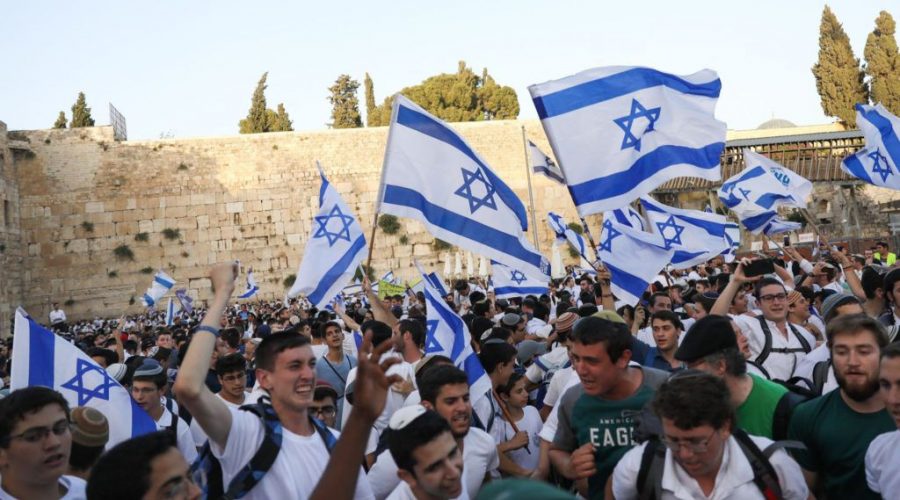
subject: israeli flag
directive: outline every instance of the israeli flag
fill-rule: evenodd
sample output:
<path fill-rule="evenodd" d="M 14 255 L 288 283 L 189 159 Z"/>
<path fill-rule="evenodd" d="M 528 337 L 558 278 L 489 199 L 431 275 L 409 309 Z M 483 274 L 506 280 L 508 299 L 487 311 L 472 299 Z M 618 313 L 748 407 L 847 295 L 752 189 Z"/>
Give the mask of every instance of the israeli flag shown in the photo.
<path fill-rule="evenodd" d="M 319 211 L 313 218 L 313 227 L 298 270 L 296 279 L 288 294 L 289 299 L 304 294 L 312 306 L 321 309 L 327 304 L 348 284 L 367 252 L 367 246 L 363 232 L 356 218 L 340 196 L 336 189 L 330 184 L 319 166 L 322 183 L 319 196 Z"/>
<path fill-rule="evenodd" d="M 465 323 L 448 305 L 435 289 L 430 286 L 425 286 L 425 295 L 427 306 L 425 349 L 425 354 L 437 354 L 445 356 L 452 360 L 454 365 L 466 372 L 470 389 L 471 401 L 473 405 L 492 388 L 491 382 L 480 361 L 471 346 L 471 335 Z"/>
<path fill-rule="evenodd" d="M 731 221 L 727 221 L 725 231 L 725 241 L 729 244 L 729 248 L 723 251 L 722 254 L 726 263 L 730 263 L 735 260 L 737 251 L 739 250 L 741 244 L 740 233 L 740 229 L 738 224 Z"/>
<path fill-rule="evenodd" d="M 567 241 L 581 256 L 589 265 L 592 260 L 588 250 L 589 246 L 582 235 L 569 228 L 564 219 L 553 212 L 548 212 L 548 224 L 555 234 L 557 241 Z"/>
<path fill-rule="evenodd" d="M 393 284 L 399 284 L 397 279 L 396 279 L 392 270 L 390 271 L 389 271 L 382 277 L 380 281 L 384 281 Z"/>
<path fill-rule="evenodd" d="M 717 181 L 721 178 L 719 162 L 725 143 L 726 124 L 715 119 L 714 112 L 722 84 L 714 71 L 705 70 L 686 76 L 678 76 L 643 67 L 604 67 L 588 70 L 566 78 L 530 86 L 529 90 L 556 158 L 561 166 L 572 198 L 581 216 L 620 208 L 671 179 L 688 176 Z"/>
<path fill-rule="evenodd" d="M 171 297 L 169 297 L 166 310 L 165 322 L 166 326 L 172 326 L 174 323 L 175 314 L 176 314 L 175 304 Z"/>
<path fill-rule="evenodd" d="M 386 150 L 378 202 L 378 211 L 421 221 L 432 235 L 461 248 L 523 270 L 534 276 L 549 275 L 549 262 L 532 246 L 525 234 L 527 219 L 524 205 L 473 149 L 452 129 L 400 94 L 394 98 L 392 118 Z"/>
<path fill-rule="evenodd" d="M 191 314 L 193 310 L 193 299 L 187 294 L 187 289 L 178 289 L 175 293 L 176 297 L 179 301 L 183 310 L 189 314 Z"/>
<path fill-rule="evenodd" d="M 536 174 L 540 174 L 560 184 L 565 185 L 565 180 L 562 172 L 558 165 L 537 147 L 533 142 L 529 140 L 528 145 L 530 156 L 532 171 Z"/>
<path fill-rule="evenodd" d="M 442 297 L 446 297 L 449 293 L 444 284 L 443 278 L 436 272 L 427 273 L 418 260 L 414 260 L 414 263 L 418 271 L 422 276 L 422 280 L 413 289 L 414 292 L 423 291 L 425 286 L 430 286 L 440 293 Z"/>
<path fill-rule="evenodd" d="M 491 262 L 494 271 L 492 276 L 495 295 L 497 299 L 534 295 L 538 296 L 549 292 L 548 283 L 545 279 L 538 279 L 529 277 L 519 270 L 511 268 L 495 261 Z"/>
<path fill-rule="evenodd" d="M 127 389 L 123 387 L 85 353 L 61 337 L 55 335 L 30 318 L 22 309 L 18 309 L 15 316 L 14 341 L 16 354 L 12 359 L 10 386 L 12 390 L 33 386 L 43 386 L 51 388 L 62 394 L 68 402 L 70 407 L 87 406 L 95 408 L 106 416 L 109 424 L 109 441 L 106 448 L 110 448 L 122 441 L 158 430 L 156 424 L 148 414 L 133 401 Z"/>
<path fill-rule="evenodd" d="M 643 196 L 641 201 L 653 232 L 661 238 L 665 248 L 672 248 L 674 252 L 671 263 L 675 269 L 684 269 L 701 264 L 719 255 L 731 247 L 725 238 L 727 220 L 725 216 L 694 210 L 681 209 L 665 205 L 648 196 Z"/>
<path fill-rule="evenodd" d="M 641 214 L 630 205 L 627 205 L 623 208 L 612 210 L 608 212 L 618 223 L 643 231 L 649 231 L 649 227 Z"/>
<path fill-rule="evenodd" d="M 857 104 L 857 126 L 863 131 L 866 146 L 843 160 L 842 167 L 847 173 L 870 184 L 900 190 L 900 142 L 900 118 L 890 113 L 882 104 L 878 103 L 874 106 Z"/>
<path fill-rule="evenodd" d="M 659 236 L 641 231 L 619 223 L 610 215 L 604 217 L 598 249 L 598 256 L 611 274 L 611 290 L 618 300 L 632 306 L 636 305 L 662 269 L 672 260 L 674 249 L 663 246 Z"/>
<path fill-rule="evenodd" d="M 802 224 L 798 222 L 786 221 L 777 216 L 776 216 L 767 223 L 763 229 L 763 233 L 768 236 L 794 231 L 801 230 Z"/>
<path fill-rule="evenodd" d="M 143 296 L 142 301 L 145 307 L 151 308 L 175 285 L 176 281 L 172 278 L 162 271 L 158 271 L 155 275 L 152 283 Z"/>
<path fill-rule="evenodd" d="M 259 289 L 251 268 L 248 272 L 247 277 L 247 283 L 246 287 L 245 292 L 238 297 L 240 299 L 247 299 L 252 297 L 256 295 Z"/>

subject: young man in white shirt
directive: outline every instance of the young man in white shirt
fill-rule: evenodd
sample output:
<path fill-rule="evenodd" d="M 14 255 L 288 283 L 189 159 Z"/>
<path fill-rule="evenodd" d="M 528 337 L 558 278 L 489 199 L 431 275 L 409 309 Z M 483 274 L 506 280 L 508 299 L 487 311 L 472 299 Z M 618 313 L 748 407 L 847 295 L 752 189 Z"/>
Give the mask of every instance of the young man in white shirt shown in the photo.
<path fill-rule="evenodd" d="M 893 431 L 882 434 L 875 438 L 869 446 L 865 456 L 866 479 L 869 489 L 885 497 L 896 496 L 900 491 L 900 344 L 894 343 L 882 348 L 879 378 L 880 392 L 886 408 L 898 429 Z"/>
<path fill-rule="evenodd" d="M 628 451 L 618 463 L 607 486 L 607 496 L 622 500 L 636 499 L 656 489 L 658 500 L 703 498 L 716 499 L 736 498 L 745 499 L 776 498 L 806 500 L 809 494 L 799 465 L 780 448 L 767 456 L 761 451 L 773 443 L 769 439 L 750 436 L 735 428 L 735 414 L 725 382 L 711 375 L 689 372 L 671 379 L 658 388 L 652 403 L 653 412 L 662 420 L 659 442 L 648 441 Z M 645 449 L 649 446 L 658 446 L 663 455 L 644 463 Z M 764 472 L 754 471 L 751 464 L 769 462 Z M 762 485 L 757 485 L 756 479 L 761 479 Z"/>
<path fill-rule="evenodd" d="M 165 371 L 156 360 L 148 358 L 144 360 L 142 365 L 135 370 L 132 382 L 131 393 L 136 403 L 146 411 L 155 422 L 159 431 L 167 430 L 173 433 L 177 438 L 178 447 L 188 462 L 193 462 L 197 455 L 196 445 L 188 424 L 183 420 L 164 406 L 162 400 L 168 382 Z"/>
<path fill-rule="evenodd" d="M 222 388 L 216 395 L 230 408 L 236 409 L 248 402 L 247 391 L 247 382 L 246 361 L 241 354 L 235 353 L 217 359 L 215 369 L 218 381 Z M 206 442 L 208 438 L 196 420 L 191 420 L 190 429 L 196 447 L 201 448 Z"/>
<path fill-rule="evenodd" d="M 16 390 L 0 401 L 0 499 L 52 499 L 79 500 L 85 498 L 85 482 L 77 477 L 64 475 L 68 467 L 72 440 L 69 421 L 69 407 L 64 397 L 52 389 L 36 386 Z"/>
<path fill-rule="evenodd" d="M 52 309 L 49 314 L 50 323 L 52 327 L 65 330 L 66 328 L 66 323 L 67 319 L 64 311 L 60 309 L 58 303 L 52 303 Z"/>

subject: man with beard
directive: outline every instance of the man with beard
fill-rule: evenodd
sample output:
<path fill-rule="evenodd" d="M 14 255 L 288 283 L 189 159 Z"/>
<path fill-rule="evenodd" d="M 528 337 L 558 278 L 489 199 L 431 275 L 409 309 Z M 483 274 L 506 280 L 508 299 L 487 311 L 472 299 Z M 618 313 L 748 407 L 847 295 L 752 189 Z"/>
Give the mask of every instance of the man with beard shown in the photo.
<path fill-rule="evenodd" d="M 887 497 L 900 491 L 900 344 L 895 343 L 888 346 L 882 350 L 879 381 L 881 394 L 886 407 L 898 429 L 878 436 L 869 446 L 865 459 L 867 483 L 870 489 Z"/>
<path fill-rule="evenodd" d="M 800 441 L 805 444 L 807 450 L 794 450 L 794 456 L 803 469 L 809 487 L 817 496 L 824 491 L 831 498 L 881 498 L 866 487 L 864 457 L 868 446 L 878 435 L 896 429 L 895 423 L 886 410 L 879 388 L 879 350 L 887 344 L 884 330 L 878 321 L 862 314 L 837 317 L 828 324 L 826 334 L 839 389 L 800 405 L 795 409 L 788 431 L 788 439 Z"/>

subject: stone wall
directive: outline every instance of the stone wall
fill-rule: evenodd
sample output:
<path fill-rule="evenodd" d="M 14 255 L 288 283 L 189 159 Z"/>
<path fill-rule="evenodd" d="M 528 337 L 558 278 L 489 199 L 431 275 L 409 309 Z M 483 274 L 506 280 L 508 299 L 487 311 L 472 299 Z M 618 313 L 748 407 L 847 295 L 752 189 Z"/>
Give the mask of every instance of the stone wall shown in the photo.
<path fill-rule="evenodd" d="M 19 193 L 16 172 L 16 166 L 7 136 L 7 125 L 0 121 L 0 333 L 7 331 L 16 307 L 22 300 L 23 261 L 22 256 L 21 234 L 19 227 Z"/>

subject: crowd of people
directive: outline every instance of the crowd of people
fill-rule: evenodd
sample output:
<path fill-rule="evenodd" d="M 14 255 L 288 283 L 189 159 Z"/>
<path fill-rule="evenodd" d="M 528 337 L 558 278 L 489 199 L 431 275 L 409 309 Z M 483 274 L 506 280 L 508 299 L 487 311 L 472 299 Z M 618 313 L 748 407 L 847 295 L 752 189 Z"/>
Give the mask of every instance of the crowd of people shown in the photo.
<path fill-rule="evenodd" d="M 361 293 L 322 311 L 299 299 L 288 303 L 234 300 L 237 265 L 219 264 L 210 270 L 213 299 L 167 321 L 162 313 L 71 322 L 55 303 L 47 327 L 79 347 L 124 388 L 156 424 L 157 432 L 110 444 L 110 421 L 117 418 L 87 406 L 73 407 L 59 391 L 39 386 L 4 391 L 0 404 L 0 498 L 42 499 L 215 498 L 441 499 L 460 498 L 747 498 L 893 498 L 900 493 L 900 330 L 900 268 L 885 242 L 857 256 L 828 245 L 802 251 L 788 246 L 780 252 L 727 263 L 720 258 L 686 270 L 664 269 L 635 307 L 617 302 L 605 268 L 575 271 L 549 283 L 546 295 L 499 299 L 484 280 L 455 280 L 444 300 L 464 321 L 491 389 L 470 394 L 470 368 L 428 348 L 428 306 L 421 292 L 379 298 L 366 280 Z M 0 353 L 6 384 L 15 347 L 10 340 Z"/>

